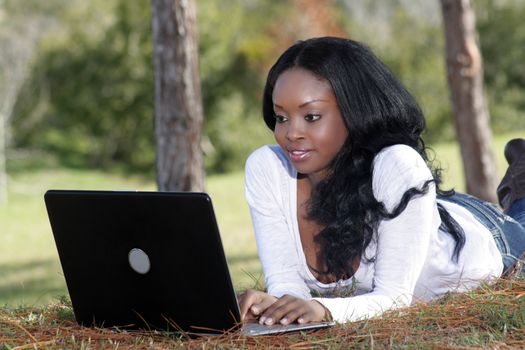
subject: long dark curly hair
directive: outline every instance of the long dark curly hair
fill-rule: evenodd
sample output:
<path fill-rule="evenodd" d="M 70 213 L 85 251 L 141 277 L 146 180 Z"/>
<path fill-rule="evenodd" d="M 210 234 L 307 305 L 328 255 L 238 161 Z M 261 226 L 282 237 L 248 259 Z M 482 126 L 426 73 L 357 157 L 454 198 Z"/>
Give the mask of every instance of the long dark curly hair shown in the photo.
<path fill-rule="evenodd" d="M 272 97 L 274 86 L 279 76 L 285 71 L 292 68 L 303 68 L 328 81 L 331 85 L 339 108 L 348 130 L 348 138 L 332 162 L 328 176 L 314 188 L 309 204 L 309 217 L 324 226 L 318 237 L 327 266 L 326 274 L 333 274 L 338 279 L 348 278 L 354 274 L 353 263 L 360 259 L 382 220 L 396 217 L 404 210 L 411 199 L 428 192 L 431 183 L 435 183 L 437 194 L 441 196 L 453 195 L 453 191 L 445 191 L 440 188 L 440 169 L 433 166 L 429 160 L 421 134 L 425 128 L 424 116 L 416 101 L 391 72 L 366 46 L 353 40 L 330 37 L 321 37 L 298 42 L 285 51 L 269 71 L 263 97 L 263 116 L 267 126 L 273 131 L 275 127 L 275 116 Z M 397 206 L 390 213 L 374 196 L 372 187 L 373 158 L 384 148 L 396 144 L 408 145 L 417 151 L 427 163 L 433 174 L 433 179 L 406 191 Z M 456 242 L 452 260 L 457 262 L 465 241 L 463 230 L 442 206 L 438 204 L 443 229 L 451 234 Z"/>

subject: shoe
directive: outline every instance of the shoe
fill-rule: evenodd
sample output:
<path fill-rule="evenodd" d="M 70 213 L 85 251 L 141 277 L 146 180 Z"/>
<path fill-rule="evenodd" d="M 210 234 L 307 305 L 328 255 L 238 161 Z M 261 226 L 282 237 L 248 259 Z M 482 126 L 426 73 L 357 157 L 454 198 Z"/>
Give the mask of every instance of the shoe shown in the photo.
<path fill-rule="evenodd" d="M 504 152 L 505 157 L 509 165 L 510 165 L 516 161 L 519 157 L 525 153 L 525 139 L 516 138 L 516 139 L 509 140 L 505 147 Z"/>
<path fill-rule="evenodd" d="M 506 213 L 515 200 L 525 197 L 525 139 L 513 139 L 506 144 L 504 154 L 509 164 L 509 166 L 506 173 L 497 189 L 497 194 L 499 202 Z"/>

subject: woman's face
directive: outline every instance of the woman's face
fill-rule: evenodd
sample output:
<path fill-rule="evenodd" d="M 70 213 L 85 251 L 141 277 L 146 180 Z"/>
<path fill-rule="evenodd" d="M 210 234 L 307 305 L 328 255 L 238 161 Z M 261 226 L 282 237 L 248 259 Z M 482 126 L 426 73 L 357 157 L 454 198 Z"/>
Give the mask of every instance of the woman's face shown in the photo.
<path fill-rule="evenodd" d="M 298 172 L 307 176 L 312 180 L 316 182 L 323 179 L 332 161 L 347 139 L 348 131 L 342 117 L 330 84 L 327 80 L 318 77 L 307 70 L 299 68 L 292 68 L 282 73 L 276 81 L 272 96 L 276 121 L 274 132 L 275 139 L 288 156 Z"/>

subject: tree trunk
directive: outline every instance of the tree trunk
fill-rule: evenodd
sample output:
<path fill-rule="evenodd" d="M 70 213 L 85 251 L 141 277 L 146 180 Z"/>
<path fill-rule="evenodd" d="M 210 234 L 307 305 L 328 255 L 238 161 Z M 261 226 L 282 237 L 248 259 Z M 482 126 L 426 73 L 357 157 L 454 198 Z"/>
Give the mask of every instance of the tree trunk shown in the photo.
<path fill-rule="evenodd" d="M 15 15 L 9 14 L 3 22 L 0 19 L 0 140 L 0 204 L 8 202 L 8 176 L 6 168 L 7 152 L 9 141 L 10 121 L 19 92 L 24 82 L 29 75 L 30 61 L 37 47 L 38 41 L 49 27 L 48 19 L 44 17 L 26 16 L 21 17 Z M 0 1 L 0 15 L 3 9 Z"/>
<path fill-rule="evenodd" d="M 152 19 L 154 50 L 155 80 L 155 115 L 156 159 L 157 181 L 158 189 L 162 191 L 204 191 L 204 181 L 203 158 L 201 147 L 201 134 L 203 119 L 202 102 L 198 64 L 196 9 L 194 0 L 152 0 Z"/>
<path fill-rule="evenodd" d="M 489 114 L 484 97 L 483 86 L 483 75 L 482 58 L 476 40 L 475 17 L 470 0 L 441 0 L 446 42 L 446 60 L 448 75 L 448 81 L 451 93 L 451 99 L 456 131 L 460 146 L 463 163 L 467 192 L 481 199 L 496 202 L 497 172 L 493 154 L 491 149 L 492 137 L 489 121 Z"/>
<path fill-rule="evenodd" d="M 7 117 L 0 110 L 0 205 L 8 202 L 8 196 L 7 192 L 8 188 L 7 183 L 6 156 L 6 146 L 7 140 L 5 131 L 7 122 Z"/>

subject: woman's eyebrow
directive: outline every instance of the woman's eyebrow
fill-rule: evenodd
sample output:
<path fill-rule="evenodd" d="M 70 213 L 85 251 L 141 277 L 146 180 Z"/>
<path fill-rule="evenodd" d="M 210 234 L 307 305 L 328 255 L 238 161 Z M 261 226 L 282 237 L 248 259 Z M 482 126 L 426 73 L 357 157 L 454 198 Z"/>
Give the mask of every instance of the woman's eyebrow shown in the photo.
<path fill-rule="evenodd" d="M 311 100 L 304 102 L 297 107 L 302 108 L 308 105 L 309 104 L 316 102 L 328 102 L 327 100 L 323 99 L 315 99 Z M 283 107 L 276 103 L 273 103 L 274 107 L 278 108 L 283 109 Z"/>

